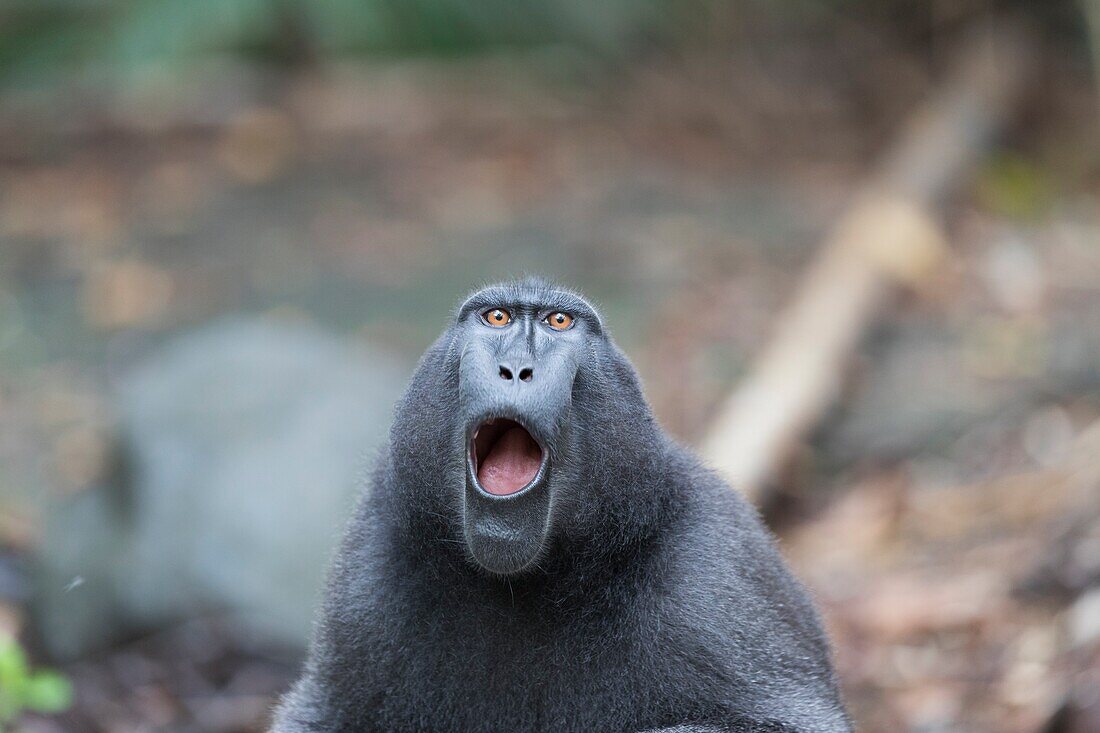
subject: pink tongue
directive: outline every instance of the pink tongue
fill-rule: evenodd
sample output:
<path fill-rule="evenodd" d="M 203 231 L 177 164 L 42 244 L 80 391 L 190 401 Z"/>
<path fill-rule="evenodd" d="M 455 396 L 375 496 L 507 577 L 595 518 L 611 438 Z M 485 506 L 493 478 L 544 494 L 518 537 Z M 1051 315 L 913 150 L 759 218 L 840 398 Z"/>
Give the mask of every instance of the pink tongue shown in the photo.
<path fill-rule="evenodd" d="M 505 495 L 517 492 L 532 481 L 538 472 L 541 461 L 541 450 L 525 429 L 514 426 L 496 441 L 478 468 L 478 479 L 483 488 L 488 492 L 495 495 Z"/>

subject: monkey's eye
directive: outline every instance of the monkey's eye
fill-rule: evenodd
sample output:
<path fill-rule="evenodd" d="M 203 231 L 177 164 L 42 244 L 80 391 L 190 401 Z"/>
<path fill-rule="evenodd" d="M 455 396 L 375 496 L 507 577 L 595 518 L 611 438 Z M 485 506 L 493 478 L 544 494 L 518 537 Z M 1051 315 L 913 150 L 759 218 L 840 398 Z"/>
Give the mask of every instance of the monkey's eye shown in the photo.
<path fill-rule="evenodd" d="M 562 331 L 569 329 L 572 325 L 574 321 L 572 316 L 563 312 L 556 312 L 547 316 L 544 320 L 553 330 Z"/>
<path fill-rule="evenodd" d="M 482 316 L 485 322 L 491 326 L 496 327 L 502 327 L 511 322 L 511 317 L 508 311 L 499 308 L 495 308 L 484 312 Z"/>

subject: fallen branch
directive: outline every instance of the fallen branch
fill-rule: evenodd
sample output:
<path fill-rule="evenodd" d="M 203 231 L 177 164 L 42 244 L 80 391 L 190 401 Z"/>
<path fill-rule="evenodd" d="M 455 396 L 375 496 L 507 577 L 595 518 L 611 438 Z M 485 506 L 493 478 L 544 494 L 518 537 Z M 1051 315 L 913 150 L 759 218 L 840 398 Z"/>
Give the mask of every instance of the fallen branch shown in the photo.
<path fill-rule="evenodd" d="M 942 92 L 914 117 L 906 131 L 827 238 L 815 263 L 809 269 L 794 301 L 777 321 L 773 337 L 746 378 L 724 402 L 703 442 L 703 456 L 757 504 L 794 448 L 838 394 L 842 384 L 844 363 L 897 284 L 917 284 L 936 268 L 946 245 L 934 212 L 988 146 L 1022 86 L 1029 59 L 1028 45 L 1019 31 L 1000 27 L 987 29 L 973 45 Z"/>

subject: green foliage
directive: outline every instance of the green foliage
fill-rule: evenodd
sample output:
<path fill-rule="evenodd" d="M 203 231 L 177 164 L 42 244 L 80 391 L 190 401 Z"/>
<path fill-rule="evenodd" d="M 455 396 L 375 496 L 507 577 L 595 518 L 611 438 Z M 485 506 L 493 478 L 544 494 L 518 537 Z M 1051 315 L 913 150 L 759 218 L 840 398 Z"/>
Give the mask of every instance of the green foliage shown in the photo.
<path fill-rule="evenodd" d="M 9 637 L 0 636 L 0 733 L 7 730 L 9 725 L 23 712 L 55 713 L 65 711 L 72 703 L 72 689 L 68 680 L 56 672 L 45 670 L 32 671 L 23 650 L 15 640 Z"/>
<path fill-rule="evenodd" d="M 0 74 L 28 78 L 64 68 L 73 69 L 89 63 L 124 70 L 155 65 L 174 65 L 212 54 L 241 54 L 272 61 L 295 62 L 317 57 L 352 54 L 459 54 L 499 47 L 526 47 L 549 44 L 575 45 L 609 53 L 622 48 L 635 37 L 656 32 L 675 8 L 697 0 L 470 0 L 0 0 Z"/>
<path fill-rule="evenodd" d="M 673 0 L 0 0 L 0 82 L 40 81 L 64 73 L 102 70 L 113 72 L 180 65 L 208 55 L 244 55 L 269 61 L 290 63 L 341 55 L 459 55 L 493 49 L 551 45 L 575 48 L 598 58 L 616 57 L 637 48 L 637 44 L 670 38 L 684 45 L 699 41 L 699 28 L 736 22 L 740 9 L 766 13 L 798 27 L 821 26 L 852 18 L 893 25 L 912 38 L 929 38 L 938 14 L 930 14 L 925 4 L 893 0 Z M 1072 27 L 1066 39 L 1078 38 L 1080 18 L 1062 19 L 1071 3 L 1031 3 L 1030 10 L 1047 25 Z"/>
<path fill-rule="evenodd" d="M 978 178 L 977 193 L 979 200 L 990 210 L 1000 215 L 1020 220 L 1032 220 L 1042 215 L 1048 208 L 1055 197 L 1051 180 L 1043 170 L 1026 158 L 1008 153 L 1003 153 L 991 158 L 983 167 Z"/>

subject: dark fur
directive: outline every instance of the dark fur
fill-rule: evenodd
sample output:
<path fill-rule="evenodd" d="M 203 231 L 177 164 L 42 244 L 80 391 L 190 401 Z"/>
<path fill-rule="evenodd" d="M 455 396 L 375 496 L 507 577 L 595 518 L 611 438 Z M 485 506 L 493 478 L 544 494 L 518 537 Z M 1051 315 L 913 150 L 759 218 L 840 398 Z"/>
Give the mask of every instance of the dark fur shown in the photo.
<path fill-rule="evenodd" d="M 825 637 L 807 595 L 789 573 L 752 507 L 656 425 L 629 361 L 606 336 L 593 311 L 581 331 L 583 357 L 573 380 L 569 418 L 575 438 L 550 450 L 556 462 L 550 530 L 533 565 L 509 576 L 487 572 L 472 559 L 463 532 L 464 446 L 451 438 L 462 433 L 458 365 L 472 327 L 470 306 L 423 356 L 396 414 L 390 442 L 337 555 L 305 674 L 280 705 L 273 731 L 473 733 L 695 731 L 787 731 L 837 733 L 851 730 L 839 698 Z M 510 307 L 567 308 L 578 297 L 536 280 L 494 287 L 473 297 Z"/>

